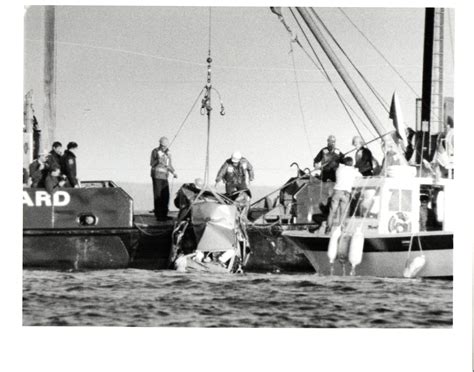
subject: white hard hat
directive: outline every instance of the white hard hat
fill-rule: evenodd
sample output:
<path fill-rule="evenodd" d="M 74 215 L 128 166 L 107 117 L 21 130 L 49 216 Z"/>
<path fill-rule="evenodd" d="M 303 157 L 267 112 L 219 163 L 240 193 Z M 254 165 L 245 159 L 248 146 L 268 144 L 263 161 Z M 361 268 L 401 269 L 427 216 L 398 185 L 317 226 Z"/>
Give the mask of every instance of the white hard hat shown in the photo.
<path fill-rule="evenodd" d="M 242 156 L 242 154 L 238 151 L 236 151 L 232 154 L 231 159 L 233 162 L 237 162 L 241 160 Z"/>

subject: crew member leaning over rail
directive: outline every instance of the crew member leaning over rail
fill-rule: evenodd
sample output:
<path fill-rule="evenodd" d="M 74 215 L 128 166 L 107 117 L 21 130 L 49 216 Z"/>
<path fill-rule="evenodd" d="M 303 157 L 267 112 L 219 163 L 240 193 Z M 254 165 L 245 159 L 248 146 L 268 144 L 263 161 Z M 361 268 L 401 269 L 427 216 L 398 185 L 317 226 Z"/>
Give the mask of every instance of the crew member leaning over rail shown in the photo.
<path fill-rule="evenodd" d="M 63 187 L 66 183 L 65 177 L 60 175 L 60 169 L 56 167 L 54 167 L 49 169 L 48 174 L 45 179 L 45 187 L 47 191 L 51 194 L 58 189 Z"/>
<path fill-rule="evenodd" d="M 224 181 L 226 192 L 229 196 L 239 191 L 248 190 L 250 184 L 254 179 L 254 174 L 253 167 L 249 161 L 241 155 L 240 151 L 235 151 L 229 159 L 227 159 L 221 167 L 216 178 L 216 187 L 219 182 Z"/>

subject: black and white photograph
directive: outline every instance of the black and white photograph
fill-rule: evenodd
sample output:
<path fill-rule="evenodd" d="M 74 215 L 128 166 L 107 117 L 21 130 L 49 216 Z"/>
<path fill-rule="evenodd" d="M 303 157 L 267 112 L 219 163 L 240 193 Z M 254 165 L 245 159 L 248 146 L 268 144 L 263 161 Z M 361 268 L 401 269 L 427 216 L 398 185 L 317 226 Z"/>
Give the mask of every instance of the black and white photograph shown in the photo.
<path fill-rule="evenodd" d="M 473 244 L 469 232 L 469 164 L 469 139 L 465 128 L 456 134 L 456 145 L 461 148 L 454 156 L 455 117 L 469 127 L 469 117 L 458 116 L 458 99 L 466 103 L 465 78 L 458 71 L 457 49 L 471 44 L 458 34 L 458 14 L 469 10 L 454 3 L 296 4 L 119 4 L 22 4 L 21 88 L 16 84 L 15 111 L 23 108 L 22 135 L 17 112 L 10 151 L 22 166 L 22 204 L 18 213 L 18 293 L 17 325 L 41 360 L 47 359 L 46 346 L 37 345 L 43 333 L 62 349 L 69 339 L 76 350 L 86 342 L 84 360 L 70 368 L 57 362 L 37 363 L 39 370 L 130 370 L 141 353 L 158 359 L 152 368 L 183 370 L 244 369 L 398 370 L 473 370 L 471 259 Z M 113 361 L 97 351 L 98 344 L 113 350 Z M 95 356 L 101 359 L 93 368 L 83 364 Z M 256 354 L 261 363 L 250 369 Z M 118 356 L 132 358 L 121 364 Z"/>

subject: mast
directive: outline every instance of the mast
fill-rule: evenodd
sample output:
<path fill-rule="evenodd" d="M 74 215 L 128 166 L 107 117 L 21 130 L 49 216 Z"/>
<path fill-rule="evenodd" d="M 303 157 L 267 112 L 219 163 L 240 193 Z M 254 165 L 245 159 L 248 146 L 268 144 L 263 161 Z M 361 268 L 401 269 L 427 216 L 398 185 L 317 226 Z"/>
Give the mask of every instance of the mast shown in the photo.
<path fill-rule="evenodd" d="M 444 55 L 444 9 L 440 8 L 426 8 L 425 15 L 425 32 L 423 58 L 423 76 L 421 106 L 421 134 L 425 144 L 421 152 L 424 159 L 431 160 L 436 149 L 436 138 L 438 134 L 446 131 L 444 120 L 443 105 L 443 79 L 444 65 L 443 61 Z"/>
<path fill-rule="evenodd" d="M 44 113 L 43 120 L 46 131 L 47 137 L 40 146 L 45 149 L 49 148 L 55 136 L 56 122 L 56 52 L 55 43 L 56 39 L 55 30 L 55 6 L 45 6 L 44 21 L 45 30 L 44 47 Z"/>
<path fill-rule="evenodd" d="M 374 128 L 385 143 L 390 137 L 385 137 L 386 133 L 384 126 L 375 114 L 352 79 L 347 72 L 339 59 L 326 40 L 317 23 L 319 21 L 312 17 L 306 8 L 297 7 L 296 8 L 314 36 L 317 40 L 338 73 L 361 108 L 364 113 Z"/>

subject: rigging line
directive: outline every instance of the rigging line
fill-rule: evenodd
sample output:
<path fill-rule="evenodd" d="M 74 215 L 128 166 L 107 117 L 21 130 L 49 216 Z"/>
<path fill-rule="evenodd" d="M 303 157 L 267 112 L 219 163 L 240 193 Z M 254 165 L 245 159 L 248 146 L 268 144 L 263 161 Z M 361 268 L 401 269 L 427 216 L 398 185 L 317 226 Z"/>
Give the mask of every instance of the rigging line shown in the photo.
<path fill-rule="evenodd" d="M 451 49 L 451 57 L 452 63 L 454 66 L 454 49 L 453 32 L 451 22 L 451 15 L 450 8 L 447 8 L 448 17 L 448 26 L 450 39 Z"/>
<path fill-rule="evenodd" d="M 171 147 L 171 146 L 177 137 L 187 120 L 193 110 L 195 106 L 205 89 L 206 88 L 202 88 L 195 100 L 191 108 L 187 114 L 185 118 L 178 129 L 175 135 L 171 141 L 169 147 Z"/>
<path fill-rule="evenodd" d="M 70 42 L 60 41 L 56 41 L 56 44 L 61 44 L 75 46 L 100 50 L 104 50 L 122 53 L 151 58 L 164 61 L 175 62 L 198 66 L 208 66 L 204 63 L 201 63 L 177 58 L 167 57 L 145 53 L 132 51 L 118 48 L 107 47 L 99 46 Z M 285 67 L 269 67 L 247 66 L 241 66 L 225 65 L 215 64 L 213 69 L 225 69 L 249 71 L 292 71 L 292 69 Z M 44 41 L 42 40 L 25 38 L 25 41 L 41 43 Z M 314 70 L 308 69 L 300 69 L 298 71 L 306 72 L 310 72 Z"/>
<path fill-rule="evenodd" d="M 319 21 L 330 37 L 359 75 L 366 84 L 371 92 L 373 93 L 376 98 L 385 110 L 386 112 L 390 112 L 389 111 L 388 105 L 381 95 L 359 69 L 345 51 L 330 31 L 319 15 L 315 12 L 314 8 L 310 8 L 312 13 Z"/>
<path fill-rule="evenodd" d="M 409 88 L 414 94 L 417 98 L 419 98 L 418 94 L 414 89 L 408 82 L 398 71 L 382 53 L 368 38 L 358 27 L 351 19 L 342 9 L 343 8 L 338 8 L 340 11 L 348 20 L 354 27 L 364 38 L 374 49 L 385 61 L 391 68 L 401 79 Z"/>
<path fill-rule="evenodd" d="M 373 137 L 374 134 L 372 132 L 362 119 L 357 115 L 355 111 L 343 97 L 335 86 L 323 64 L 312 45 L 302 26 L 291 8 L 289 8 L 290 11 L 303 34 L 313 53 L 319 64 L 319 65 L 315 62 L 299 41 L 297 40 L 298 45 L 299 45 L 308 57 L 321 73 L 325 77 L 332 87 L 356 130 L 363 140 L 363 136 L 348 109 L 346 106 L 347 105 L 358 119 L 359 119 Z"/>
<path fill-rule="evenodd" d="M 372 136 L 376 135 L 372 131 L 359 116 L 349 103 L 344 98 L 337 88 L 332 80 L 329 75 L 321 60 L 313 47 L 309 39 L 302 26 L 298 20 L 292 9 L 290 7 L 290 11 L 303 34 L 306 40 L 319 64 L 319 66 L 312 58 L 298 40 L 298 43 L 308 57 L 312 62 L 329 82 L 335 92 L 352 123 L 358 133 L 363 140 L 363 136 L 360 131 L 354 120 L 347 107 L 349 107 L 353 113 L 365 127 Z"/>
<path fill-rule="evenodd" d="M 292 62 L 295 80 L 297 90 L 297 94 L 300 112 L 301 114 L 303 126 L 305 132 L 308 148 L 308 150 L 311 157 L 312 154 L 312 149 L 310 141 L 306 123 L 303 109 L 301 100 L 300 89 L 298 80 L 297 75 L 295 62 L 294 55 L 294 51 L 292 47 L 292 43 L 290 40 L 290 51 Z"/>
<path fill-rule="evenodd" d="M 209 56 L 211 53 L 211 24 L 212 26 L 211 19 L 211 15 L 212 7 L 209 7 L 209 21 L 208 32 L 209 46 L 208 50 L 209 52 Z"/>

